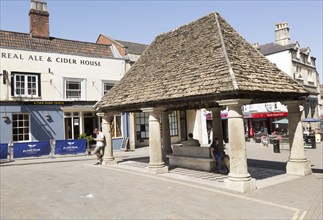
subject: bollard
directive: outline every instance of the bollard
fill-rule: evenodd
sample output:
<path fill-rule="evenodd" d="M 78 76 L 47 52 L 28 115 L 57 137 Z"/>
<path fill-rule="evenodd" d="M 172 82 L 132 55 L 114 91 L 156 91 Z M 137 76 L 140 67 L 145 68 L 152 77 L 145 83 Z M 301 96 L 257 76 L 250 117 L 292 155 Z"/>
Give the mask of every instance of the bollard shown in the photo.
<path fill-rule="evenodd" d="M 277 139 L 273 139 L 273 149 L 274 153 L 280 153 L 280 147 L 279 140 Z"/>
<path fill-rule="evenodd" d="M 9 141 L 8 144 L 8 150 L 9 160 L 10 162 L 13 158 L 13 141 Z"/>
<path fill-rule="evenodd" d="M 55 150 L 56 140 L 54 139 L 50 139 L 50 144 L 51 148 L 50 157 L 52 160 L 54 158 L 54 154 Z"/>
<path fill-rule="evenodd" d="M 87 138 L 86 141 L 87 147 L 86 145 L 87 151 L 87 155 L 91 155 L 91 153 L 89 141 Z"/>

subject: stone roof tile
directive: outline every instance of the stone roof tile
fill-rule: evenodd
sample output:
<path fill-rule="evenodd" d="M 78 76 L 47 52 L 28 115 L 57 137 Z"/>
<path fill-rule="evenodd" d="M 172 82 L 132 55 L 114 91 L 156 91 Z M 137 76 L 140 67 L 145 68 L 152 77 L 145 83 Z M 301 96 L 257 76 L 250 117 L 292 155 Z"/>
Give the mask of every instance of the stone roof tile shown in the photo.
<path fill-rule="evenodd" d="M 258 51 L 254 48 L 243 38 L 218 14 L 214 13 L 171 31 L 157 36 L 152 43 L 128 72 L 95 106 L 96 110 L 107 111 L 131 111 L 146 107 L 150 107 L 176 105 L 180 103 L 184 105 L 204 103 L 215 103 L 215 101 L 230 98 L 251 98 L 255 97 L 267 99 L 269 94 L 278 98 L 286 97 L 293 98 L 308 94 L 304 88 L 291 78 L 276 67 Z"/>

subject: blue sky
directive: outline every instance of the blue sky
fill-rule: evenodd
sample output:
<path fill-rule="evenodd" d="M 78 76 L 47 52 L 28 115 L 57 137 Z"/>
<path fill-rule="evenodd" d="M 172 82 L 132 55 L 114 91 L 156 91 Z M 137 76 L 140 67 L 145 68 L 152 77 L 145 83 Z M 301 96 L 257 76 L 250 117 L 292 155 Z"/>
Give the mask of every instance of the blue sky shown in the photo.
<path fill-rule="evenodd" d="M 91 42 L 95 42 L 99 34 L 102 33 L 115 39 L 150 44 L 156 36 L 202 17 L 214 11 L 220 13 L 248 42 L 253 43 L 257 42 L 261 44 L 273 42 L 275 37 L 275 23 L 286 21 L 289 25 L 292 42 L 298 41 L 302 47 L 310 47 L 312 56 L 316 57 L 317 68 L 322 84 L 322 52 L 323 48 L 322 43 L 322 11 L 323 5 L 322 0 L 287 1 L 258 1 L 254 0 L 246 1 L 233 1 L 229 0 L 213 1 L 141 1 L 77 0 L 47 0 L 50 17 L 50 35 L 54 37 Z M 30 0 L 0 0 L 0 29 L 26 33 L 29 33 L 29 18 Z"/>

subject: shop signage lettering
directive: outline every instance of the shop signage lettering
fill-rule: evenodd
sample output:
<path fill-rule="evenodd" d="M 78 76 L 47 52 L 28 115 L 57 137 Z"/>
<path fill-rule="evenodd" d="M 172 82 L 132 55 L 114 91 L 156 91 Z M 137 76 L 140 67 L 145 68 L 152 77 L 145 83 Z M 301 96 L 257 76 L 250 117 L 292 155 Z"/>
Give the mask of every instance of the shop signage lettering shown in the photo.
<path fill-rule="evenodd" d="M 59 101 L 36 101 L 31 104 L 38 105 L 61 105 L 65 104 L 65 102 Z"/>
<path fill-rule="evenodd" d="M 13 150 L 13 156 L 14 158 L 31 157 L 35 157 L 40 156 L 49 155 L 49 154 L 51 150 L 50 142 L 48 141 L 43 141 L 41 142 L 34 142 L 18 143 L 14 143 Z"/>
<path fill-rule="evenodd" d="M 88 60 L 84 59 L 80 60 L 68 58 L 60 57 L 43 56 L 39 55 L 33 55 L 25 56 L 22 54 L 12 53 L 6 52 L 2 52 L 1 54 L 1 58 L 4 59 L 23 60 L 25 60 L 37 62 L 48 62 L 50 63 L 55 62 L 53 63 L 67 64 L 78 65 L 76 64 L 87 66 L 101 66 L 101 62 L 99 61 Z"/>

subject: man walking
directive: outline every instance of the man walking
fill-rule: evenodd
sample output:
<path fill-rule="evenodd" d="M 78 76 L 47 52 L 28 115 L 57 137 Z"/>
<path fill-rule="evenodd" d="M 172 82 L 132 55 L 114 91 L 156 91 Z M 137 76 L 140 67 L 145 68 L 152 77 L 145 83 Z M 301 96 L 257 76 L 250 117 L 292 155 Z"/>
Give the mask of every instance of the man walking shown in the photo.
<path fill-rule="evenodd" d="M 105 144 L 105 139 L 104 134 L 100 131 L 99 131 L 97 127 L 96 129 L 95 127 L 94 132 L 96 135 L 96 139 L 95 137 L 96 142 L 96 146 L 94 150 L 94 154 L 96 154 L 98 162 L 94 164 L 96 165 L 100 165 L 102 164 L 103 150 L 105 145 L 104 142 Z M 102 150 L 102 154 L 101 152 Z"/>

